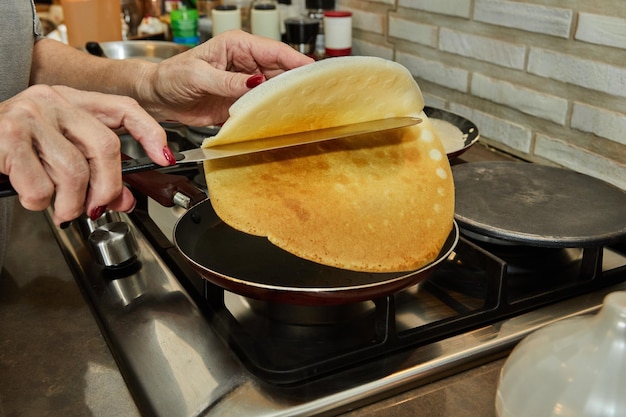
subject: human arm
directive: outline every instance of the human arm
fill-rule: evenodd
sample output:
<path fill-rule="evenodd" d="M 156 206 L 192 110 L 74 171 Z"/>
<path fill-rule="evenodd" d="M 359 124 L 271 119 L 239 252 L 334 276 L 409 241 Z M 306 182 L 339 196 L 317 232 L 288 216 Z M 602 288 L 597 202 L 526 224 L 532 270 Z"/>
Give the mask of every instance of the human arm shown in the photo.
<path fill-rule="evenodd" d="M 78 89 L 130 96 L 136 99 L 143 108 L 159 121 L 177 121 L 185 124 L 198 126 L 222 123 L 228 116 L 228 109 L 233 102 L 264 79 L 273 77 L 287 70 L 313 62 L 311 58 L 297 52 L 285 44 L 239 31 L 231 31 L 220 35 L 188 51 L 158 63 L 138 59 L 128 60 L 114 60 L 91 56 L 83 52 L 51 40 L 42 40 L 36 44 L 31 79 L 32 83 L 59 84 L 68 85 Z"/>
<path fill-rule="evenodd" d="M 30 81 L 37 85 L 0 104 L 0 132 L 4 135 L 0 147 L 0 172 L 8 175 L 24 207 L 34 210 L 45 209 L 55 195 L 54 221 L 58 224 L 75 218 L 85 210 L 94 218 L 106 208 L 121 211 L 131 210 L 135 202 L 130 192 L 122 186 L 120 167 L 119 141 L 113 131 L 122 127 L 139 141 L 152 159 L 162 165 L 171 164 L 173 157 L 166 144 L 165 134 L 156 121 L 174 120 L 190 125 L 207 125 L 226 121 L 229 106 L 239 97 L 259 83 L 284 71 L 313 61 L 281 43 L 239 32 L 232 32 L 219 36 L 189 51 L 158 64 L 142 60 L 115 60 L 96 57 L 50 39 L 40 39 L 34 46 Z M 79 90 L 107 93 L 103 95 Z"/>

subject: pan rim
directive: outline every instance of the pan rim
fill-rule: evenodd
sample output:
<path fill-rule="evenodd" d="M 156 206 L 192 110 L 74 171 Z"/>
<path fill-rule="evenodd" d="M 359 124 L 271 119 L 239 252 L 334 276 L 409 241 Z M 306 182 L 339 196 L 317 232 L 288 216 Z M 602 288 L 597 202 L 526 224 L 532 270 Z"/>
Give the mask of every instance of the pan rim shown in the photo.
<path fill-rule="evenodd" d="M 373 275 L 381 275 L 398 274 L 398 275 L 378 281 L 348 286 L 320 287 L 321 286 L 308 287 L 283 286 L 252 281 L 226 275 L 223 273 L 211 269 L 192 259 L 190 255 L 181 249 L 176 232 L 180 223 L 185 216 L 181 216 L 176 223 L 174 230 L 173 238 L 175 246 L 185 260 L 196 268 L 238 286 L 274 292 L 279 291 L 286 294 L 293 293 L 319 294 L 324 293 L 334 294 L 355 292 L 380 287 L 385 287 L 401 281 L 408 280 L 413 276 L 417 276 L 435 267 L 446 260 L 452 254 L 458 243 L 460 236 L 459 226 L 454 218 L 452 227 L 444 244 L 441 250 L 435 259 L 431 262 L 415 270 L 407 271 L 381 273 L 371 272 L 362 272 Z M 225 285 L 214 284 L 226 289 Z M 202 203 L 210 203 L 208 199 Z M 406 287 L 413 285 L 409 282 Z M 350 271 L 357 273 L 362 271 Z M 211 280 L 203 276 L 203 279 Z"/>

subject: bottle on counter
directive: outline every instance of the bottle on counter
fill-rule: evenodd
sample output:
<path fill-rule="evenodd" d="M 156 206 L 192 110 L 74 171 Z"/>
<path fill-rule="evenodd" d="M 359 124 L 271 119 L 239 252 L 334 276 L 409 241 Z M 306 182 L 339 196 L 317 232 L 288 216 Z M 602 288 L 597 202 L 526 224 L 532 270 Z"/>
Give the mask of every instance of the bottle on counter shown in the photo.
<path fill-rule="evenodd" d="M 325 35 L 324 39 L 325 45 L 325 56 L 329 57 L 350 56 L 352 49 L 352 13 L 349 11 L 332 10 L 334 11 L 325 11 L 323 20 L 324 22 Z"/>
<path fill-rule="evenodd" d="M 305 16 L 299 17 L 291 17 L 284 20 L 286 32 L 285 33 L 285 42 L 293 48 L 300 52 L 313 58 L 316 58 L 316 41 L 319 30 L 319 21 Z"/>
<path fill-rule="evenodd" d="M 317 20 L 319 23 L 319 30 L 316 39 L 316 56 L 321 59 L 325 54 L 325 44 L 324 39 L 325 35 L 325 31 L 323 23 L 324 12 L 336 9 L 335 8 L 335 0 L 306 0 L 305 5 L 307 11 L 306 14 L 309 18 Z"/>
<path fill-rule="evenodd" d="M 200 40 L 198 25 L 199 18 L 197 9 L 189 8 L 185 6 L 182 6 L 170 12 L 170 24 L 172 35 L 172 40 L 176 43 L 193 47 L 199 44 Z"/>
<path fill-rule="evenodd" d="M 63 11 L 64 20 L 67 30 L 69 44 L 78 48 L 84 48 L 86 43 L 91 41 L 102 42 L 122 40 L 121 9 L 121 5 L 120 0 L 62 0 L 61 4 Z"/>
<path fill-rule="evenodd" d="M 228 30 L 238 29 L 242 29 L 241 13 L 239 9 L 236 5 L 232 4 L 227 5 L 223 4 L 214 7 L 212 11 L 212 36 L 216 36 Z"/>
<path fill-rule="evenodd" d="M 251 0 L 222 0 L 222 5 L 233 5 L 237 7 L 240 12 L 241 29 L 245 31 L 250 32 L 251 29 L 250 24 L 250 10 Z"/>
<path fill-rule="evenodd" d="M 252 34 L 269 38 L 280 41 L 281 40 L 280 23 L 280 16 L 278 8 L 278 3 L 274 0 L 254 0 L 251 5 L 250 17 L 251 31 Z"/>
<path fill-rule="evenodd" d="M 164 12 L 164 4 L 163 0 L 145 0 L 144 5 L 144 11 L 146 15 L 154 17 L 160 17 Z"/>
<path fill-rule="evenodd" d="M 286 33 L 285 20 L 291 18 L 299 17 L 301 14 L 300 10 L 292 0 L 278 0 L 278 6 L 280 21 L 280 31 L 284 41 L 286 41 L 285 36 Z"/>

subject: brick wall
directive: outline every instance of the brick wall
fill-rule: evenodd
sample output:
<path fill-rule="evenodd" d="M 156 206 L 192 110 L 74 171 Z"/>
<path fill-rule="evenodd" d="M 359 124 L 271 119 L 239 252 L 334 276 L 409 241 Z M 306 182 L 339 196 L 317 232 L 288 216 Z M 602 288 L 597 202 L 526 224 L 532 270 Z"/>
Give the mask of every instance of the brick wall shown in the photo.
<path fill-rule="evenodd" d="M 406 66 L 416 78 L 428 105 L 446 109 L 465 116 L 478 125 L 483 142 L 525 159 L 544 164 L 564 166 L 605 180 L 626 190 L 626 0 L 517 0 L 380 0 L 376 1 L 338 0 L 338 8 L 353 11 L 353 50 L 355 55 L 372 55 L 394 60 Z"/>

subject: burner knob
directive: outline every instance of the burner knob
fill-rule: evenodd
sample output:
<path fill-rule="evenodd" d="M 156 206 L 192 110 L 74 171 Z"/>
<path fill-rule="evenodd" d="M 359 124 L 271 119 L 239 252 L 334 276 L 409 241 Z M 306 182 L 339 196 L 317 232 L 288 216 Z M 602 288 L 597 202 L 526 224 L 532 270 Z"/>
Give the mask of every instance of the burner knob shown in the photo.
<path fill-rule="evenodd" d="M 78 218 L 77 223 L 83 238 L 88 239 L 90 234 L 99 227 L 112 222 L 122 222 L 122 217 L 119 212 L 115 211 L 107 210 L 99 217 L 95 220 L 92 220 L 84 214 Z"/>
<path fill-rule="evenodd" d="M 100 264 L 106 267 L 119 267 L 127 264 L 136 259 L 138 251 L 138 245 L 129 225 L 124 222 L 112 222 L 103 225 L 95 229 L 89 236 L 88 240 L 91 251 L 96 261 Z"/>

